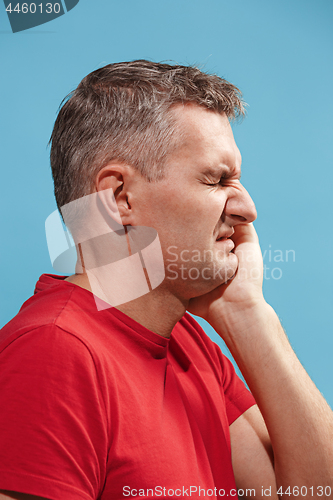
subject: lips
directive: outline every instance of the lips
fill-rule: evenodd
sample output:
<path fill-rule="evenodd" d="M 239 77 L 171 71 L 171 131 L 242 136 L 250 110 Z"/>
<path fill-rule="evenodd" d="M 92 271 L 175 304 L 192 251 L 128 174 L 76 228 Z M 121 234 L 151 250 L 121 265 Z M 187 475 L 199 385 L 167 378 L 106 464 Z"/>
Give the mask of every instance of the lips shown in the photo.
<path fill-rule="evenodd" d="M 221 241 L 225 240 L 229 238 L 234 234 L 234 230 L 233 230 L 231 231 L 230 231 L 226 233 L 222 233 L 217 237 L 216 241 Z"/>

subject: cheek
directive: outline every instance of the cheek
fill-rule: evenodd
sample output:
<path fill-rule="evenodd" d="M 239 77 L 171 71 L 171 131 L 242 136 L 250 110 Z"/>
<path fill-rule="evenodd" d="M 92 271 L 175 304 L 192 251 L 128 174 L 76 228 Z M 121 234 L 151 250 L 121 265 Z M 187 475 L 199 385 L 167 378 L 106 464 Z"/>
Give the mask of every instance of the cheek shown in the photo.
<path fill-rule="evenodd" d="M 209 228 L 215 228 L 219 222 L 222 216 L 224 210 L 225 202 L 225 198 L 220 196 L 215 198 L 211 197 L 207 202 L 200 204 L 202 205 L 197 204 L 193 209 L 192 215 L 196 221 L 200 221 Z"/>
<path fill-rule="evenodd" d="M 220 191 L 204 191 L 194 192 L 186 189 L 170 190 L 166 188 L 158 193 L 149 193 L 144 204 L 145 220 L 153 227 L 162 233 L 169 234 L 194 232 L 198 235 L 198 232 L 213 231 L 221 218 L 226 201 L 226 197 L 224 193 Z"/>

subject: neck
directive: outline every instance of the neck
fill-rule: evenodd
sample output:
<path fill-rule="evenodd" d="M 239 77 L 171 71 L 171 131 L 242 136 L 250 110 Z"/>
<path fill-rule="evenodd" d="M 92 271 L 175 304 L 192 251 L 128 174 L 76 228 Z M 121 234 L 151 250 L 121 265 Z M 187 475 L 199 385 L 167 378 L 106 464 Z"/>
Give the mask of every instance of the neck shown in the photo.
<path fill-rule="evenodd" d="M 186 310 L 187 302 L 177 297 L 164 287 L 162 282 L 160 286 L 146 294 L 132 301 L 120 305 L 116 307 L 119 310 L 139 323 L 146 328 L 168 339 L 175 325 L 182 317 Z M 66 280 L 92 292 L 87 275 L 88 274 L 76 274 L 68 277 Z"/>

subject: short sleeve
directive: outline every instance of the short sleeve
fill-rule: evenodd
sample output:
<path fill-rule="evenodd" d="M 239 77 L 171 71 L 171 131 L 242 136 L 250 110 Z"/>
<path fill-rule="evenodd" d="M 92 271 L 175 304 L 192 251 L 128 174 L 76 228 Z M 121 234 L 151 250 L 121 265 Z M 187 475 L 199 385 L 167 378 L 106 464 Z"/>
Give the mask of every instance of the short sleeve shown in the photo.
<path fill-rule="evenodd" d="M 244 383 L 236 373 L 233 365 L 229 359 L 221 352 L 220 348 L 216 344 L 216 349 L 219 357 L 222 370 L 222 385 L 224 393 L 226 405 L 226 409 L 229 426 L 243 413 L 252 406 L 256 404 L 256 402 L 252 394 L 246 387 Z"/>
<path fill-rule="evenodd" d="M 105 406 L 93 358 L 87 347 L 75 336 L 54 325 L 50 325 L 37 328 L 21 335 L 10 343 L 0 354 L 0 489 L 13 490 L 44 497 L 54 500 L 91 500 L 97 498 L 102 490 L 104 482 L 107 457 L 108 437 Z"/>

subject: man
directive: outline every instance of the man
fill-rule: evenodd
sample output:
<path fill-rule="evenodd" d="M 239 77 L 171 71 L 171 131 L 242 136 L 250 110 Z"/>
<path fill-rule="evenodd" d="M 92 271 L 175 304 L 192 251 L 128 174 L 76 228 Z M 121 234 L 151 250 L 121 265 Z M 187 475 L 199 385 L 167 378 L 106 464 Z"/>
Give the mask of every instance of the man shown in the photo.
<path fill-rule="evenodd" d="M 85 77 L 59 113 L 52 136 L 51 160 L 57 203 L 72 232 L 78 249 L 77 273 L 67 278 L 42 276 L 34 294 L 2 332 L 0 394 L 1 413 L 0 464 L 0 498 L 94 499 L 200 497 L 238 496 L 243 497 L 331 497 L 333 485 L 333 418 L 331 410 L 296 358 L 274 311 L 262 296 L 262 261 L 258 240 L 252 224 L 257 215 L 253 202 L 240 182 L 241 158 L 228 121 L 244 112 L 239 90 L 224 80 L 189 67 L 135 61 L 106 66 Z M 136 257 L 130 237 L 139 228 L 152 228 L 157 234 L 165 265 L 165 276 L 157 286 L 152 286 L 148 260 L 141 263 L 150 291 L 122 303 L 109 295 L 123 278 L 107 271 L 117 258 L 99 254 L 100 245 L 93 236 L 96 224 L 88 205 L 74 205 L 85 198 L 92 201 L 115 234 L 112 241 L 128 243 L 128 259 Z M 225 341 L 245 377 L 253 397 L 236 375 L 231 365 L 186 311 L 204 317 Z M 94 276 L 100 285 L 96 293 Z"/>

